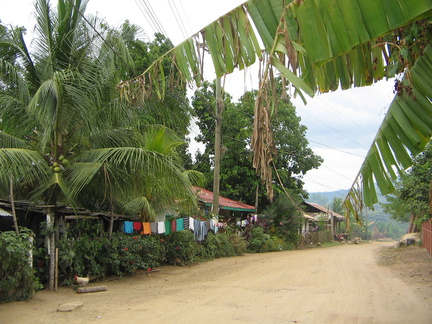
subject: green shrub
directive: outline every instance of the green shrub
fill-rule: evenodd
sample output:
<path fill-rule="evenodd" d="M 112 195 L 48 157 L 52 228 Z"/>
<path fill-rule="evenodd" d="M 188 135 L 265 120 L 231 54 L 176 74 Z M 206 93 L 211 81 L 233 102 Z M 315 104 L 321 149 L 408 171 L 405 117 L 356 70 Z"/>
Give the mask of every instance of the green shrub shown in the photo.
<path fill-rule="evenodd" d="M 255 253 L 256 252 L 264 252 L 277 251 L 278 247 L 269 234 L 264 233 L 264 229 L 261 227 L 256 226 L 258 227 L 253 227 L 250 232 L 250 239 L 248 247 L 248 251 Z"/>
<path fill-rule="evenodd" d="M 60 275 L 63 280 L 61 283 L 67 285 L 73 283 L 73 275 L 84 276 L 90 274 L 95 277 L 104 277 L 107 270 L 107 262 L 109 262 L 106 257 L 108 255 L 107 251 L 109 247 L 110 243 L 107 238 L 94 237 L 90 236 L 84 236 L 78 239 L 70 238 L 65 236 L 60 239 L 58 244 L 59 250 L 59 267 Z"/>
<path fill-rule="evenodd" d="M 226 231 L 228 232 L 218 234 L 210 233 L 207 236 L 204 242 L 202 243 L 205 250 L 205 254 L 206 258 L 210 259 L 224 257 L 228 257 L 232 256 L 241 255 L 246 251 L 246 242 L 241 238 L 230 231 Z"/>
<path fill-rule="evenodd" d="M 29 230 L 21 227 L 19 236 L 13 231 L 0 232 L 0 302 L 5 302 L 25 300 L 31 299 L 34 291 L 40 287 L 39 283 L 37 279 L 34 275 L 34 271 L 30 262 L 29 256 L 33 248 L 31 238 L 34 234 Z"/>
<path fill-rule="evenodd" d="M 117 240 L 118 244 L 117 248 L 118 254 L 118 259 L 120 262 L 120 271 L 126 273 L 132 273 L 136 270 L 141 269 L 146 269 L 145 270 L 154 268 L 162 264 L 165 259 L 165 249 L 163 241 L 155 237 L 147 236 L 132 236 L 118 235 Z"/>
<path fill-rule="evenodd" d="M 62 284 L 67 285 L 73 283 L 73 275 L 84 276 L 89 274 L 93 277 L 103 278 L 109 275 L 116 275 L 121 276 L 125 274 L 132 273 L 139 269 L 150 269 L 158 266 L 164 262 L 165 258 L 165 248 L 162 242 L 156 237 L 140 236 L 133 236 L 122 233 L 114 233 L 111 240 L 105 237 L 101 237 L 84 236 L 80 238 L 73 239 L 65 236 L 59 240 L 59 264 L 60 274 L 63 279 Z"/>
<path fill-rule="evenodd" d="M 197 261 L 199 257 L 205 255 L 203 250 L 203 246 L 194 240 L 194 236 L 192 232 L 188 231 L 178 231 L 167 235 L 166 235 L 164 239 L 166 251 L 166 262 L 169 264 L 176 264 L 178 260 L 179 260 L 185 264 L 189 264 L 193 263 Z"/>

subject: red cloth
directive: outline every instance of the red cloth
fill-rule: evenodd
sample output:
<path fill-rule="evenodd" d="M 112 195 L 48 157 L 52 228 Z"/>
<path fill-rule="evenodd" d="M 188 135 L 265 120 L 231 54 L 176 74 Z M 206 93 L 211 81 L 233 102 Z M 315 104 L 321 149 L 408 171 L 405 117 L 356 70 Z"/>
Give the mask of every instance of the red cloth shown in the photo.
<path fill-rule="evenodd" d="M 140 222 L 134 222 L 133 227 L 134 225 L 134 230 L 139 231 L 143 230 L 142 229 L 142 223 Z"/>
<path fill-rule="evenodd" d="M 171 223 L 171 228 L 172 232 L 175 232 L 176 230 L 176 220 L 173 220 Z"/>

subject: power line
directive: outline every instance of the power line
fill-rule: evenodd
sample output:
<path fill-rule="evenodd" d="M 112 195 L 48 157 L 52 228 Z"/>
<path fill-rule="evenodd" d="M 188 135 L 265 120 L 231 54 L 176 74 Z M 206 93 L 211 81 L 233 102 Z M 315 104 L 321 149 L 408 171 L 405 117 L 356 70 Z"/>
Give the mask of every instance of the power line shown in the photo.
<path fill-rule="evenodd" d="M 339 118 L 349 122 L 350 123 L 356 127 L 366 135 L 372 137 L 373 135 L 368 132 L 368 131 L 346 116 L 341 113 L 327 102 L 321 99 L 322 98 L 316 98 L 323 104 L 324 104 L 330 108 L 330 110 L 326 109 L 325 107 L 321 106 L 322 107 L 326 110 L 330 112 L 335 113 L 340 116 Z"/>
<path fill-rule="evenodd" d="M 325 144 L 310 140 L 307 140 L 312 143 L 313 143 L 326 147 L 331 148 L 331 149 L 339 151 L 344 153 L 347 154 L 360 157 L 363 158 L 365 158 L 365 156 L 357 154 L 340 149 L 330 146 Z"/>
<path fill-rule="evenodd" d="M 324 122 L 306 111 L 306 110 L 303 109 L 304 113 L 308 114 L 311 117 L 317 120 L 321 123 L 323 124 L 334 131 L 338 133 L 344 137 L 348 139 L 359 146 L 362 147 L 366 149 L 368 149 L 361 144 L 356 141 L 352 138 L 342 133 L 338 130 Z"/>
<path fill-rule="evenodd" d="M 177 8 L 174 1 L 172 3 L 172 0 L 168 0 L 168 3 L 175 18 L 180 30 L 182 34 L 185 39 L 187 38 L 187 34 L 185 26 Z M 174 5 L 174 9 L 173 7 Z"/>
<path fill-rule="evenodd" d="M 142 2 L 142 5 L 147 17 L 147 21 L 151 24 L 153 24 L 153 28 L 152 26 L 153 31 L 158 32 L 166 36 L 168 36 L 162 25 L 159 20 L 151 5 L 148 1 L 149 0 L 141 0 L 141 2 L 136 1 L 137 5 L 140 6 Z"/>

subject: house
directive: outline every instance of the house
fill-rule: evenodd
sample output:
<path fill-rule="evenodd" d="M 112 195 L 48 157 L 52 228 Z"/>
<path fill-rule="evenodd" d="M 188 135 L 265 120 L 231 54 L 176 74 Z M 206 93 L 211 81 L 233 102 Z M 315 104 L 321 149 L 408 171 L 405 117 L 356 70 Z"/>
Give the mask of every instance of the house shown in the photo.
<path fill-rule="evenodd" d="M 311 232 L 315 229 L 319 222 L 323 222 L 328 230 L 330 230 L 332 239 L 333 238 L 342 231 L 340 227 L 342 222 L 345 221 L 345 217 L 335 212 L 330 209 L 326 208 L 315 203 L 308 202 L 304 202 L 303 205 L 304 211 L 303 215 L 304 219 L 301 229 L 301 233 L 304 234 Z"/>
<path fill-rule="evenodd" d="M 246 216 L 251 213 L 256 213 L 256 207 L 244 203 L 220 196 L 219 197 L 219 215 L 225 218 L 240 217 Z M 206 215 L 210 213 L 212 208 L 213 202 L 213 192 L 199 187 L 194 186 L 193 188 L 197 195 L 200 208 L 203 210 Z"/>

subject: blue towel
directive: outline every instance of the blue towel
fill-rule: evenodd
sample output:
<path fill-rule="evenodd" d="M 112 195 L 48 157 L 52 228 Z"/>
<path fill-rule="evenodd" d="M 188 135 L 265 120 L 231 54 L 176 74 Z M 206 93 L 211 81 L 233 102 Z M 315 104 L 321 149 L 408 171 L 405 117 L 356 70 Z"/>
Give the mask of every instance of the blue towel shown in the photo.
<path fill-rule="evenodd" d="M 133 223 L 134 222 L 126 221 L 124 223 L 124 232 L 127 233 L 132 233 L 134 232 L 134 228 Z"/>

